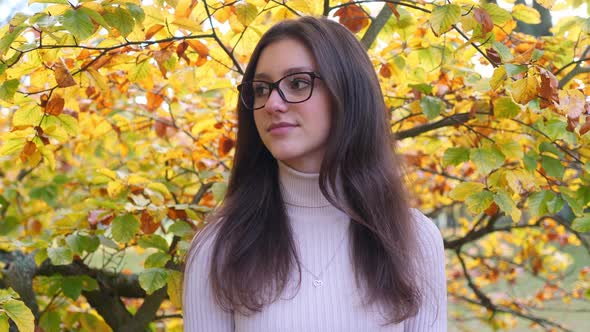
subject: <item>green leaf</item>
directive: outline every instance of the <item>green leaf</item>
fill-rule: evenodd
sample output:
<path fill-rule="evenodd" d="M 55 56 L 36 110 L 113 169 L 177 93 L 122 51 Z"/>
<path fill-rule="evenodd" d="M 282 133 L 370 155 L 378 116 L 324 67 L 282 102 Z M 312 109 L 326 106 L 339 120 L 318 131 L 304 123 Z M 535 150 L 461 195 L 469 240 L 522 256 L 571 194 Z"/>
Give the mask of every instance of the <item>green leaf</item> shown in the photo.
<path fill-rule="evenodd" d="M 216 202 L 220 202 L 224 197 L 227 189 L 227 184 L 223 182 L 215 182 L 212 186 L 211 188 L 214 198 Z"/>
<path fill-rule="evenodd" d="M 488 174 L 492 171 L 502 166 L 506 157 L 496 148 L 478 148 L 476 149 L 472 149 L 470 155 L 471 159 L 477 167 L 479 172 L 484 175 Z"/>
<path fill-rule="evenodd" d="M 75 301 L 81 295 L 82 287 L 82 281 L 80 278 L 76 277 L 64 277 L 62 280 L 62 287 L 61 285 L 64 295 L 65 295 Z"/>
<path fill-rule="evenodd" d="M 169 246 L 167 242 L 162 236 L 156 234 L 153 234 L 139 238 L 138 243 L 139 246 L 145 249 L 150 248 L 155 248 L 160 250 L 164 252 L 167 252 L 169 248 L 167 247 Z"/>
<path fill-rule="evenodd" d="M 563 198 L 568 204 L 572 210 L 573 214 L 577 216 L 582 216 L 584 212 L 583 209 L 583 205 L 582 199 L 581 199 L 576 195 L 579 191 L 578 192 L 574 192 L 574 191 L 566 187 L 560 186 L 559 189 Z"/>
<path fill-rule="evenodd" d="M 478 214 L 482 212 L 490 206 L 494 200 L 494 194 L 486 190 L 484 191 L 478 192 L 470 195 L 466 198 L 465 202 L 469 211 L 474 214 Z"/>
<path fill-rule="evenodd" d="M 565 169 L 560 160 L 547 156 L 542 156 L 542 159 L 541 164 L 547 175 L 554 177 L 561 180 L 564 174 L 564 169 Z"/>
<path fill-rule="evenodd" d="M 547 202 L 553 199 L 556 195 L 552 192 L 548 191 L 544 190 L 546 191 L 537 192 L 530 195 L 527 200 L 528 204 L 529 210 L 534 217 L 542 216 L 548 213 Z"/>
<path fill-rule="evenodd" d="M 461 14 L 461 10 L 460 6 L 453 4 L 449 4 L 437 7 L 432 11 L 430 19 L 430 23 L 433 31 L 436 36 L 439 36 L 444 33 L 451 29 L 453 25 L 459 21 Z"/>
<path fill-rule="evenodd" d="M 556 146 L 549 142 L 542 142 L 539 146 L 539 150 L 543 155 L 543 152 L 548 152 L 560 158 L 564 157 L 564 153 L 556 147 Z"/>
<path fill-rule="evenodd" d="M 590 232 L 590 215 L 586 215 L 586 216 L 579 217 L 573 220 L 572 227 L 575 231 L 580 232 Z"/>
<path fill-rule="evenodd" d="M 57 203 L 56 201 L 58 193 L 58 188 L 54 185 L 47 185 L 47 186 L 32 188 L 29 194 L 30 198 L 41 200 L 45 201 L 49 206 L 55 207 Z"/>
<path fill-rule="evenodd" d="M 66 265 L 71 263 L 73 259 L 73 254 L 70 248 L 63 247 L 59 247 L 57 248 L 48 248 L 47 251 L 47 255 L 54 265 Z"/>
<path fill-rule="evenodd" d="M 160 251 L 154 253 L 147 257 L 144 263 L 144 267 L 147 268 L 153 268 L 164 267 L 167 262 L 171 259 L 171 256 L 167 254 Z"/>
<path fill-rule="evenodd" d="M 88 236 L 80 234 L 71 234 L 66 237 L 66 242 L 73 252 L 77 254 L 82 254 L 85 252 L 90 253 L 94 252 L 98 248 L 100 244 L 100 240 L 95 236 Z"/>
<path fill-rule="evenodd" d="M 97 23 L 107 29 L 111 29 L 109 25 L 103 17 L 97 12 L 89 8 L 85 7 L 80 7 L 76 10 L 78 11 L 85 14 Z"/>
<path fill-rule="evenodd" d="M 512 16 L 509 11 L 506 10 L 493 3 L 483 3 L 485 4 L 481 4 L 481 7 L 486 10 L 489 14 L 491 18 L 493 23 L 496 24 L 501 25 L 508 21 L 512 19 Z"/>
<path fill-rule="evenodd" d="M 60 332 L 60 328 L 61 320 L 60 316 L 57 312 L 51 311 L 49 312 L 45 312 L 41 317 L 39 325 L 47 332 Z"/>
<path fill-rule="evenodd" d="M 0 86 L 0 99 L 11 102 L 13 101 L 13 97 L 17 90 L 18 89 L 19 81 L 18 79 L 13 79 L 3 82 Z"/>
<path fill-rule="evenodd" d="M 113 219 L 111 226 L 112 237 L 116 241 L 120 243 L 125 243 L 132 239 L 139 230 L 140 226 L 140 223 L 133 214 L 125 214 L 125 215 L 119 216 Z"/>
<path fill-rule="evenodd" d="M 75 36 L 78 41 L 84 40 L 91 36 L 94 32 L 94 26 L 92 22 L 90 17 L 85 13 L 81 11 L 71 9 L 65 12 L 63 18 L 63 24 L 64 28 L 71 32 Z"/>
<path fill-rule="evenodd" d="M 252 21 L 257 17 L 258 13 L 257 7 L 250 3 L 246 2 L 242 2 L 235 5 L 234 7 L 236 11 L 236 15 L 239 22 L 245 26 L 249 26 Z"/>
<path fill-rule="evenodd" d="M 28 4 L 30 5 L 34 3 L 41 3 L 56 4 L 60 4 L 69 5 L 68 1 L 66 0 L 29 0 Z"/>
<path fill-rule="evenodd" d="M 564 201 L 561 195 L 553 195 L 553 198 L 547 201 L 546 205 L 547 207 L 547 211 L 550 213 L 555 214 L 559 212 L 563 207 L 564 205 Z"/>
<path fill-rule="evenodd" d="M 429 120 L 436 118 L 445 107 L 444 102 L 440 99 L 436 97 L 430 96 L 425 96 L 421 98 L 420 105 L 423 112 Z"/>
<path fill-rule="evenodd" d="M 58 118 L 61 124 L 61 126 L 69 136 L 76 136 L 78 133 L 79 129 L 78 125 L 78 121 L 73 117 L 69 115 L 65 114 L 61 114 L 56 118 Z"/>
<path fill-rule="evenodd" d="M 448 148 L 444 153 L 442 162 L 444 167 L 451 165 L 457 165 L 461 163 L 469 160 L 469 149 L 461 147 L 455 147 L 453 148 Z"/>
<path fill-rule="evenodd" d="M 465 200 L 469 195 L 482 191 L 485 187 L 483 184 L 474 182 L 461 182 L 449 193 L 449 197 L 454 200 L 461 201 Z"/>
<path fill-rule="evenodd" d="M 121 7 L 117 7 L 104 14 L 104 18 L 109 24 L 111 26 L 118 30 L 121 35 L 125 37 L 129 35 L 133 30 L 135 23 L 133 18 L 129 11 Z"/>
<path fill-rule="evenodd" d="M 144 21 L 145 17 L 145 13 L 143 9 L 139 6 L 135 4 L 128 2 L 125 4 L 129 12 L 132 16 L 135 19 L 136 23 L 141 23 Z"/>
<path fill-rule="evenodd" d="M 510 77 L 513 77 L 517 75 L 527 71 L 527 66 L 507 63 L 507 64 L 504 65 L 506 72 Z"/>
<path fill-rule="evenodd" d="M 499 190 L 498 192 L 494 194 L 494 201 L 502 211 L 511 216 L 511 217 L 514 222 L 518 222 L 521 217 L 521 212 L 518 208 L 513 200 L 507 192 L 503 190 Z"/>
<path fill-rule="evenodd" d="M 502 60 L 502 62 L 508 62 L 512 60 L 513 60 L 513 56 L 509 48 L 503 44 L 499 42 L 494 41 L 492 45 L 493 49 L 497 51 L 500 56 Z"/>
<path fill-rule="evenodd" d="M 421 84 L 409 84 L 408 86 L 421 92 L 425 94 L 431 94 L 433 89 L 432 85 L 427 84 L 423 83 L 419 83 Z"/>
<path fill-rule="evenodd" d="M 145 290 L 148 295 L 159 289 L 167 285 L 168 272 L 166 269 L 160 268 L 149 268 L 139 274 L 139 282 L 141 287 Z"/>
<path fill-rule="evenodd" d="M 16 230 L 20 224 L 18 220 L 15 216 L 8 216 L 1 222 L 0 223 L 0 235 L 8 235 L 12 232 Z"/>
<path fill-rule="evenodd" d="M 184 237 L 184 236 L 193 234 L 194 232 L 193 230 L 188 223 L 180 220 L 178 220 L 173 224 L 169 227 L 168 232 L 180 237 Z"/>
<path fill-rule="evenodd" d="M 14 27 L 12 31 L 6 34 L 1 38 L 0 39 L 0 54 L 6 54 L 10 47 L 14 41 L 27 27 L 26 25 L 21 25 L 23 26 L 18 26 Z"/>
<path fill-rule="evenodd" d="M 3 309 L 10 319 L 15 323 L 18 328 L 19 332 L 34 332 L 34 317 L 31 311 L 22 301 L 16 300 L 9 300 L 2 305 Z"/>
<path fill-rule="evenodd" d="M 500 97 L 494 100 L 493 107 L 494 105 L 493 111 L 494 109 L 494 116 L 501 118 L 512 118 L 519 114 L 521 110 L 520 106 L 513 101 L 511 97 L 505 96 L 504 97 Z"/>
<path fill-rule="evenodd" d="M 515 140 L 510 139 L 507 139 L 503 140 L 497 140 L 498 147 L 502 153 L 507 157 L 505 158 L 511 158 L 519 160 L 523 158 L 524 153 L 523 153 L 521 145 Z"/>
<path fill-rule="evenodd" d="M 524 156 L 523 161 L 525 168 L 530 172 L 532 172 L 536 170 L 537 166 L 537 161 L 539 156 L 534 151 L 530 151 Z"/>

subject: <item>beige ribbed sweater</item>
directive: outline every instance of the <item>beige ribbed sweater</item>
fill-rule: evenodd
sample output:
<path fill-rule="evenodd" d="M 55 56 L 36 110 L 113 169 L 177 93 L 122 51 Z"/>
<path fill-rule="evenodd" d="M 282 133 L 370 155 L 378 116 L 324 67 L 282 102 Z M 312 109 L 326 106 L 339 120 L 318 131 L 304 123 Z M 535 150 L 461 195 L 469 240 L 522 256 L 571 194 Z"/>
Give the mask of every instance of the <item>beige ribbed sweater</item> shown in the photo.
<path fill-rule="evenodd" d="M 420 332 L 425 331 L 446 332 L 446 293 L 445 258 L 441 234 L 433 223 L 416 209 L 411 211 L 418 224 L 420 245 L 422 254 L 421 262 L 423 282 L 429 286 L 424 288 L 425 301 L 417 316 L 396 325 L 380 326 L 385 322 L 376 305 L 369 308 L 361 306 L 361 294 L 357 289 L 349 256 L 349 242 L 346 236 L 350 221 L 347 215 L 330 204 L 319 189 L 319 174 L 302 173 L 279 162 L 279 175 L 283 197 L 302 264 L 301 285 L 297 293 L 298 272 L 294 271 L 288 288 L 279 300 L 265 307 L 262 312 L 247 317 L 238 313 L 223 311 L 216 305 L 208 279 L 212 235 L 206 240 L 187 265 L 184 282 L 184 331 L 189 332 L 296 332 L 340 332 L 391 331 Z M 304 269 L 306 268 L 316 275 L 321 273 L 322 285 L 316 288 L 313 283 L 314 277 Z"/>

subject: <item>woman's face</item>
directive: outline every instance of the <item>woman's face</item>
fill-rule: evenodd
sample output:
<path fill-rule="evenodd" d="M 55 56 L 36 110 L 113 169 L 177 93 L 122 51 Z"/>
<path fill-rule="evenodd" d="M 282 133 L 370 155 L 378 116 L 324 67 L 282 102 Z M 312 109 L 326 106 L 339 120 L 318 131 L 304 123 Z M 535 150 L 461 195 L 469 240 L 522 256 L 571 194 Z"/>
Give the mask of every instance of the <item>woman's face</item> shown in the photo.
<path fill-rule="evenodd" d="M 309 173 L 318 173 L 324 156 L 327 139 L 330 130 L 331 110 L 329 93 L 323 81 L 316 78 L 313 82 L 313 89 L 310 99 L 300 103 L 289 103 L 283 100 L 276 89 L 273 89 L 264 106 L 260 109 L 254 110 L 254 118 L 258 132 L 264 144 L 274 157 L 299 171 Z M 284 77 L 295 72 L 318 72 L 313 55 L 302 43 L 294 39 L 285 39 L 272 43 L 264 48 L 260 55 L 256 68 L 254 79 L 269 82 L 275 82 Z M 281 87 L 290 87 L 294 90 L 300 89 L 310 82 L 305 80 L 306 76 L 294 75 L 287 78 L 281 83 Z M 290 126 L 270 130 L 272 126 L 284 122 Z"/>

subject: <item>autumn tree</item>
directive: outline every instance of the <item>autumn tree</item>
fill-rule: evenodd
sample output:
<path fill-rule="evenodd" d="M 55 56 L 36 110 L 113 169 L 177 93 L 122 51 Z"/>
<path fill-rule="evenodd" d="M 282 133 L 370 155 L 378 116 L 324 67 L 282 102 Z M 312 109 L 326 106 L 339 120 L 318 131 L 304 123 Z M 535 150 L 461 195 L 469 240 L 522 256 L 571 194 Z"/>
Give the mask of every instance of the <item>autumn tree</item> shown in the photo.
<path fill-rule="evenodd" d="M 0 330 L 33 331 L 35 324 L 44 331 L 74 330 L 99 331 L 181 330 L 182 265 L 192 237 L 203 225 L 203 218 L 222 201 L 231 164 L 236 130 L 237 85 L 257 40 L 274 22 L 303 15 L 327 15 L 349 28 L 367 48 L 379 76 L 391 119 L 392 139 L 396 140 L 406 165 L 408 183 L 415 205 L 435 220 L 447 220 L 447 227 L 441 227 L 447 248 L 449 302 L 464 308 L 450 311 L 450 319 L 474 318 L 496 329 L 522 325 L 543 330 L 571 331 L 576 327 L 549 313 L 558 306 L 588 312 L 590 300 L 590 211 L 590 106 L 585 95 L 590 95 L 590 19 L 571 15 L 554 23 L 547 20 L 548 9 L 578 9 L 582 2 L 569 0 L 554 6 L 555 0 L 535 0 L 535 8 L 519 2 L 502 7 L 494 2 L 458 1 L 278 1 L 158 0 L 143 4 L 138 0 L 29 0 L 46 6 L 34 15 L 18 13 L 0 31 L 0 259 L 2 270 L 0 297 Z M 142 268 L 136 272 L 124 268 L 129 257 L 140 257 Z M 533 282 L 537 285 L 520 294 L 501 290 Z M 543 22 L 549 33 L 534 33 L 522 27 Z M 572 247 L 582 253 L 582 263 L 571 258 Z"/>

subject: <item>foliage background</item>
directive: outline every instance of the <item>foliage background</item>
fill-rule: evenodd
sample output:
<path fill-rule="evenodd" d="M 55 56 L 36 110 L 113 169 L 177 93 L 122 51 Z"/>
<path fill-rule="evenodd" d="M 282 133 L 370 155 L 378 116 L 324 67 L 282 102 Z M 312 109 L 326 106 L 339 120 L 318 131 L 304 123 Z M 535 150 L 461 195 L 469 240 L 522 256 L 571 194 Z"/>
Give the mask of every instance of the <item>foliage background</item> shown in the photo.
<path fill-rule="evenodd" d="M 0 257 L 2 273 L 0 296 L 0 332 L 9 329 L 55 331 L 181 330 L 182 263 L 193 234 L 201 228 L 204 216 L 221 202 L 232 159 L 235 134 L 236 87 L 256 41 L 274 22 L 300 15 L 326 15 L 346 25 L 366 46 L 380 78 L 391 117 L 392 138 L 398 139 L 415 205 L 439 223 L 446 240 L 451 327 L 461 329 L 580 330 L 590 302 L 590 215 L 589 82 L 590 23 L 585 0 L 502 3 L 468 1 L 270 1 L 122 0 L 102 1 L 30 0 L 40 8 L 32 14 L 17 13 L 0 30 Z M 548 9 L 576 11 L 557 20 Z"/>

